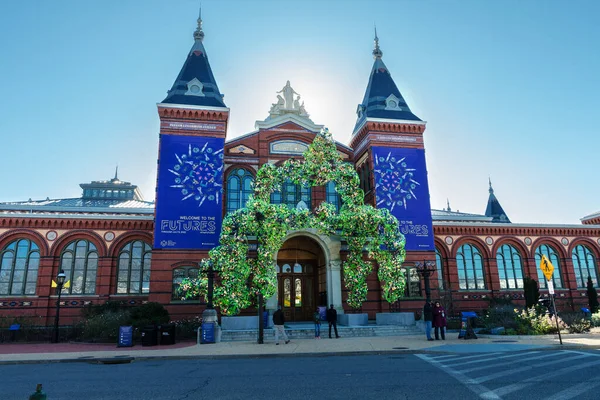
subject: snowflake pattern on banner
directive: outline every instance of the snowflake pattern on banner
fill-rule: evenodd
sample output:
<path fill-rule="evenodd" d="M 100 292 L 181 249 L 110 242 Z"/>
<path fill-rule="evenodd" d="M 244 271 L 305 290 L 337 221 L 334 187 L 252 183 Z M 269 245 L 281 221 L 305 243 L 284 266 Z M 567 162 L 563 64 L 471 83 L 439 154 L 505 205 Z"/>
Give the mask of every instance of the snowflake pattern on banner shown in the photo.
<path fill-rule="evenodd" d="M 168 169 L 174 176 L 174 184 L 169 187 L 180 190 L 182 202 L 191 198 L 198 202 L 199 208 L 206 201 L 219 203 L 219 199 L 223 190 L 221 182 L 221 176 L 223 168 L 223 148 L 215 151 L 206 142 L 202 147 L 195 145 L 189 144 L 187 153 L 179 154 L 174 154 L 177 162 L 172 168 Z"/>
<path fill-rule="evenodd" d="M 392 212 L 396 206 L 401 206 L 407 209 L 409 200 L 417 199 L 414 190 L 421 184 L 414 179 L 416 168 L 411 168 L 407 165 L 405 156 L 397 160 L 390 152 L 386 156 L 375 157 L 375 175 L 376 192 L 384 194 L 382 198 L 378 200 L 377 205 L 379 206 L 383 204 Z"/>

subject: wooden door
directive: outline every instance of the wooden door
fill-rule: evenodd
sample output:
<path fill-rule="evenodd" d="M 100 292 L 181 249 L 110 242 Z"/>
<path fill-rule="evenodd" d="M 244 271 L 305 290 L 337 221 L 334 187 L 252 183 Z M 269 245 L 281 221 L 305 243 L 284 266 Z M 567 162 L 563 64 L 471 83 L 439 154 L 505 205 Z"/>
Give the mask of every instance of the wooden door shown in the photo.
<path fill-rule="evenodd" d="M 297 321 L 308 321 L 312 320 L 313 307 L 315 309 L 314 277 L 311 269 L 311 274 L 308 275 L 306 266 L 302 266 L 302 269 L 296 268 L 296 272 L 284 270 L 282 273 L 278 274 L 278 286 L 279 284 L 278 296 L 286 321 L 292 322 Z"/>

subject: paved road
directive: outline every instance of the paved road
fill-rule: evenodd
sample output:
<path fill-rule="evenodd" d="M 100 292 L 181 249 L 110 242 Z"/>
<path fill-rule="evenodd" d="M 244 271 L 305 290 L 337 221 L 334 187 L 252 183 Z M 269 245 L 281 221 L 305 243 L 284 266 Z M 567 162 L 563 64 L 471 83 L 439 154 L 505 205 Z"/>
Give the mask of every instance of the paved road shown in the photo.
<path fill-rule="evenodd" d="M 470 398 L 490 399 L 523 400 L 547 399 L 551 400 L 586 399 L 599 399 L 600 377 L 597 372 L 600 367 L 600 352 L 594 350 L 588 351 L 546 351 L 534 350 L 511 353 L 501 353 L 438 355 L 438 356 L 422 354 L 416 356 L 457 379 L 472 391 Z"/>
<path fill-rule="evenodd" d="M 521 352 L 505 352 L 478 354 L 432 355 L 414 355 L 406 354 L 370 356 L 304 357 L 285 357 L 206 360 L 156 360 L 117 365 L 102 365 L 81 363 L 0 365 L 0 400 L 26 399 L 38 383 L 43 383 L 49 400 L 70 399 L 100 400 L 109 399 L 128 399 L 176 400 L 205 398 L 220 399 L 430 399 L 596 399 L 600 379 L 594 371 L 600 367 L 600 351 L 557 351 L 530 350 Z"/>

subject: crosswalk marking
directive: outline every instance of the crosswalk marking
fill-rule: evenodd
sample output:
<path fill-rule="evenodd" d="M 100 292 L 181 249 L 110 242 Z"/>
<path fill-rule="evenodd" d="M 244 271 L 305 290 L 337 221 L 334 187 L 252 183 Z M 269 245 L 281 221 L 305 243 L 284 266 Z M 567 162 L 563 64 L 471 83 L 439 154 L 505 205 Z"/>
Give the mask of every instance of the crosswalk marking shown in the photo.
<path fill-rule="evenodd" d="M 552 396 L 545 400 L 566 400 L 574 398 L 585 392 L 590 390 L 600 385 L 600 381 L 590 382 L 592 381 L 587 381 L 578 384 L 572 387 L 568 388 L 556 393 Z"/>
<path fill-rule="evenodd" d="M 480 398 L 488 400 L 500 400 L 505 396 L 532 385 L 542 383 L 575 371 L 600 365 L 600 355 L 588 352 L 569 350 L 563 350 L 540 353 L 539 351 L 517 352 L 498 357 L 498 353 L 481 354 L 463 357 L 417 355 L 418 357 L 443 370 L 466 386 Z M 549 400 L 566 400 L 576 398 L 585 392 L 600 386 L 600 378 L 590 381 L 574 384 L 558 393 L 553 393 Z M 536 371 L 536 376 L 531 377 L 498 387 L 493 390 L 482 384 L 508 376 L 522 373 L 527 371 Z M 510 369 L 501 371 L 495 370 L 488 374 L 471 378 L 468 373 L 476 373 L 482 370 L 503 367 Z M 540 373 L 536 370 L 558 364 L 567 365 L 563 368 L 559 367 L 551 371 Z M 525 367 L 522 362 L 515 360 L 508 360 L 516 357 L 522 357 L 528 363 Z M 578 365 L 572 365 L 573 361 L 587 358 L 592 360 L 584 362 L 579 361 Z M 494 385 L 505 383 L 501 381 L 495 381 Z M 534 364 L 529 361 L 540 360 Z M 512 364 L 517 368 L 509 368 Z M 507 360 L 499 362 L 495 360 Z M 490 364 L 480 365 L 486 362 Z M 456 368 L 463 366 L 467 368 Z"/>
<path fill-rule="evenodd" d="M 493 360 L 491 360 L 489 365 L 479 366 L 467 369 L 459 369 L 460 372 L 465 373 L 474 371 L 478 371 L 486 369 L 509 365 L 513 365 L 515 362 L 514 360 L 498 363 L 493 363 Z M 554 354 L 544 354 L 534 357 L 530 357 L 526 360 L 533 360 L 547 358 L 554 356 Z M 535 366 L 530 366 L 526 368 L 532 368 Z"/>
<path fill-rule="evenodd" d="M 535 351 L 531 351 L 533 352 L 520 353 L 507 355 L 498 357 L 494 357 L 494 360 L 503 359 L 509 358 L 520 357 L 527 354 L 535 354 L 539 352 Z M 487 359 L 483 359 L 479 360 L 473 360 L 462 363 L 459 363 L 453 364 L 453 368 L 454 367 L 465 365 L 479 363 L 488 362 L 491 360 Z"/>

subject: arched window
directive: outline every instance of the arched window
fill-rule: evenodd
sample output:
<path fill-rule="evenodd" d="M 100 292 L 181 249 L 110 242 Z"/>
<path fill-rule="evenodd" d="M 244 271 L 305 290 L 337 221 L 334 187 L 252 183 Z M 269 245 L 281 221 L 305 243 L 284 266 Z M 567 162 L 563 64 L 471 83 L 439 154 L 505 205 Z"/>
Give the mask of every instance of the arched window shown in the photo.
<path fill-rule="evenodd" d="M 180 301 L 191 300 L 199 300 L 199 298 L 188 299 L 182 298 L 178 291 L 180 285 L 182 281 L 186 278 L 194 279 L 198 278 L 199 274 L 199 267 L 187 266 L 185 267 L 180 267 L 173 269 L 172 290 L 172 300 Z"/>
<path fill-rule="evenodd" d="M 117 294 L 144 294 L 149 293 L 149 288 L 151 264 L 151 246 L 143 241 L 137 240 L 125 244 L 119 253 L 118 262 Z"/>
<path fill-rule="evenodd" d="M 64 294 L 95 294 L 96 284 L 96 278 L 98 263 L 98 253 L 94 244 L 86 240 L 75 240 L 66 246 L 63 250 L 61 256 L 60 267 L 66 275 L 66 281 L 70 281 L 70 287 L 62 289 Z"/>
<path fill-rule="evenodd" d="M 504 244 L 498 248 L 496 256 L 500 285 L 500 289 L 518 289 L 523 288 L 523 277 L 522 258 L 516 247 L 506 244 Z"/>
<path fill-rule="evenodd" d="M 282 185 L 282 190 L 278 192 L 273 192 L 271 195 L 271 204 L 285 204 L 293 208 L 297 207 L 299 202 L 303 201 L 310 210 L 311 208 L 311 188 L 295 184 L 288 179 L 286 179 Z"/>
<path fill-rule="evenodd" d="M 252 185 L 254 178 L 250 172 L 243 168 L 238 168 L 233 170 L 228 174 L 227 183 L 227 203 L 226 207 L 227 213 L 235 211 L 241 208 L 244 208 L 249 197 L 252 193 Z"/>
<path fill-rule="evenodd" d="M 443 263 L 443 261 L 442 254 L 436 246 L 435 250 L 436 258 L 436 270 L 438 282 L 438 288 L 443 290 L 444 286 Z"/>
<path fill-rule="evenodd" d="M 572 260 L 578 288 L 582 288 L 587 287 L 587 280 L 589 275 L 593 283 L 594 287 L 598 287 L 597 273 L 596 266 L 596 261 L 594 255 L 588 247 L 583 245 L 577 245 L 572 252 Z"/>
<path fill-rule="evenodd" d="M 342 203 L 342 202 L 341 198 L 336 189 L 336 186 L 334 182 L 331 181 L 326 184 L 326 201 L 331 204 L 333 204 L 337 212 L 339 213 Z"/>
<path fill-rule="evenodd" d="M 540 268 L 540 266 L 542 255 L 545 255 L 554 267 L 553 280 L 554 287 L 559 289 L 563 287 L 560 264 L 560 259 L 558 254 L 556 250 L 552 247 L 543 243 L 542 245 L 538 246 L 535 252 L 535 257 L 536 267 L 538 279 L 538 283 L 540 288 L 547 288 L 547 282 L 545 277 L 543 273 Z"/>
<path fill-rule="evenodd" d="M 34 295 L 36 291 L 37 276 L 38 272 L 40 256 L 38 247 L 33 241 L 26 239 L 17 239 L 9 244 L 0 251 L 0 295 Z"/>
<path fill-rule="evenodd" d="M 483 258 L 480 251 L 476 246 L 469 244 L 464 244 L 459 249 L 456 257 L 459 281 L 459 288 L 465 290 L 477 290 L 486 289 L 483 271 Z"/>

